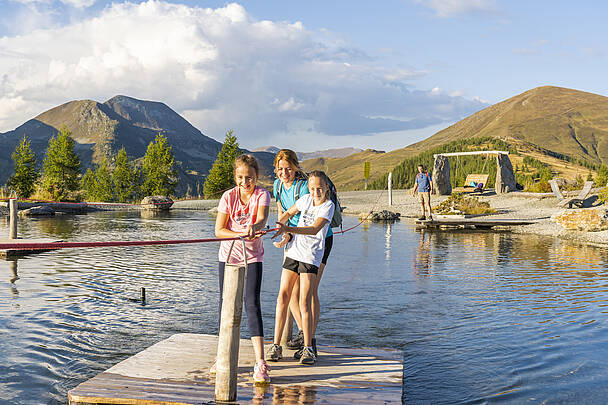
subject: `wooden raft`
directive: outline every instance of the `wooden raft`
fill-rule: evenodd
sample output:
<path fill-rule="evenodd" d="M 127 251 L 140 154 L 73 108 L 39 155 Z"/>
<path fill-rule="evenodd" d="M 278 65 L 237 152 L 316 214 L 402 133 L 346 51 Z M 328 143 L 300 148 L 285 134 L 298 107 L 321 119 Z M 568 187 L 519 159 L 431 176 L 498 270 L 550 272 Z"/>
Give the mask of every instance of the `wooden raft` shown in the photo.
<path fill-rule="evenodd" d="M 416 229 L 478 229 L 487 230 L 496 227 L 505 227 L 527 225 L 535 223 L 535 220 L 524 220 L 516 219 L 512 220 L 506 219 L 486 219 L 484 220 L 472 218 L 457 218 L 453 219 L 444 219 L 422 220 L 416 220 Z"/>
<path fill-rule="evenodd" d="M 252 371 L 254 361 L 253 348 L 249 339 L 240 339 L 237 403 L 286 403 L 377 404 L 400 404 L 402 395 L 403 361 L 402 351 L 378 349 L 347 349 L 319 346 L 319 359 L 314 366 L 300 365 L 293 357 L 293 351 L 284 349 L 282 361 L 270 363 L 271 384 L 261 386 L 253 384 Z M 176 334 L 121 362 L 69 391 L 68 396 L 70 405 L 97 404 L 199 404 L 213 403 L 215 379 L 208 371 L 214 360 L 217 349 L 217 336 L 200 334 Z"/>
<path fill-rule="evenodd" d="M 49 243 L 62 242 L 62 240 L 58 239 L 43 238 L 33 239 L 14 239 L 4 238 L 0 239 L 0 243 L 4 244 L 35 243 Z M 53 249 L 42 250 L 22 249 L 12 249 L 8 250 L 0 250 L 0 257 L 3 258 L 9 257 L 20 256 L 48 251 Z"/>

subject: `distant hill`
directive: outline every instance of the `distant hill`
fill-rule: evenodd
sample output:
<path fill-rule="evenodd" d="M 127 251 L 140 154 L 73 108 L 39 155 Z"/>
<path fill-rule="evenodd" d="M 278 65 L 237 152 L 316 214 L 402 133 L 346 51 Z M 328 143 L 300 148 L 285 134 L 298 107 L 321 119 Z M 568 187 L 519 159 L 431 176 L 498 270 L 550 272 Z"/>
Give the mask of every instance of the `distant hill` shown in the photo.
<path fill-rule="evenodd" d="M 313 152 L 301 152 L 295 151 L 299 161 L 318 158 L 343 158 L 362 151 L 362 149 L 349 147 L 340 148 L 321 150 Z M 253 151 L 267 152 L 275 154 L 281 149 L 274 146 L 266 146 L 254 149 Z"/>
<path fill-rule="evenodd" d="M 363 189 L 363 161 L 371 161 L 371 180 L 377 179 L 405 159 L 436 146 L 457 140 L 488 136 L 504 140 L 524 154 L 530 154 L 539 159 L 543 159 L 542 155 L 549 156 L 551 152 L 576 158 L 595 164 L 608 163 L 608 98 L 600 95 L 569 89 L 550 86 L 545 86 L 533 89 L 491 106 L 468 117 L 424 140 L 400 149 L 381 154 L 372 153 L 366 151 L 339 159 L 315 159 L 304 163 L 306 169 L 324 168 L 329 171 L 338 188 L 347 189 Z"/>
<path fill-rule="evenodd" d="M 83 172 L 95 163 L 99 163 L 103 156 L 111 156 L 124 146 L 130 159 L 141 159 L 145 155 L 148 145 L 159 132 L 166 136 L 172 147 L 180 180 L 177 191 L 178 196 L 184 194 L 190 188 L 191 193 L 196 193 L 198 183 L 201 190 L 205 177 L 222 146 L 220 142 L 206 136 L 164 103 L 140 100 L 125 96 L 116 96 L 103 103 L 90 100 L 71 101 L 42 113 L 12 131 L 0 134 L 0 184 L 4 184 L 11 173 L 13 163 L 10 156 L 23 135 L 28 135 L 40 166 L 49 140 L 64 124 L 71 132 L 76 143 L 76 150 L 81 159 Z M 259 152 L 255 156 L 261 161 L 264 174 L 270 176 L 272 169 L 273 153 Z"/>

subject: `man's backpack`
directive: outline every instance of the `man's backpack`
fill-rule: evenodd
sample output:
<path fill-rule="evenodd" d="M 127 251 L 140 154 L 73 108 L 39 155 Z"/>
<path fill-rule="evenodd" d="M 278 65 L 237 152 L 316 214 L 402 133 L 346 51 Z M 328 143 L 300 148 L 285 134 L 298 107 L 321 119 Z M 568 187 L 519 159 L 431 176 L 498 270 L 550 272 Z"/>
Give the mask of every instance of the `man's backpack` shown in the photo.
<path fill-rule="evenodd" d="M 334 213 L 330 223 L 330 228 L 341 227 L 342 225 L 342 209 L 337 195 L 337 191 L 335 186 L 329 177 L 327 177 L 329 183 L 328 186 L 329 186 L 330 198 L 334 204 Z M 306 173 L 297 176 L 292 187 L 296 187 L 295 190 L 295 200 L 298 200 L 300 196 L 301 181 L 306 181 L 308 177 Z M 277 192 L 275 196 L 276 201 L 280 203 L 280 197 L 282 190 L 282 185 L 279 181 L 279 184 L 277 188 Z"/>

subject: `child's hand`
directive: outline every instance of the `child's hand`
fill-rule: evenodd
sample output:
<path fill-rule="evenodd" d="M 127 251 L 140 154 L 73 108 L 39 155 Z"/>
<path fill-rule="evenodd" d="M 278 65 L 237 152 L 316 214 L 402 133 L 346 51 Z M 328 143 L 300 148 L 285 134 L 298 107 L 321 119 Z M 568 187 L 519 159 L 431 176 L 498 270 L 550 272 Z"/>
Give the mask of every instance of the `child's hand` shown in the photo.
<path fill-rule="evenodd" d="M 279 229 L 277 231 L 271 238 L 272 239 L 274 239 L 280 235 L 285 234 L 286 232 L 286 225 L 282 223 L 277 221 L 276 224 L 277 224 Z"/>
<path fill-rule="evenodd" d="M 278 248 L 282 248 L 289 242 L 291 238 L 290 238 L 289 234 L 283 234 L 281 241 L 275 242 L 273 242 L 273 245 Z"/>

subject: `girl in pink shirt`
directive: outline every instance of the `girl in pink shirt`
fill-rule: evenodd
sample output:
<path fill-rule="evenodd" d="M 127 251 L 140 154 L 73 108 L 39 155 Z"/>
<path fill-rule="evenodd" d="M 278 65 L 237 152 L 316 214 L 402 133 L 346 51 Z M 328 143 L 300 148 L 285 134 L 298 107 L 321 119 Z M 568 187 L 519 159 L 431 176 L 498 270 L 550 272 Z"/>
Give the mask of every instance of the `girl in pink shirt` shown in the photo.
<path fill-rule="evenodd" d="M 251 338 L 256 358 L 256 363 L 254 369 L 254 382 L 263 383 L 270 381 L 268 374 L 269 368 L 264 359 L 263 341 L 264 339 L 260 299 L 262 276 L 262 266 L 264 251 L 261 237 L 255 237 L 256 233 L 265 227 L 269 213 L 270 197 L 269 193 L 263 188 L 256 186 L 259 171 L 257 161 L 253 156 L 244 154 L 236 158 L 234 165 L 234 178 L 237 186 L 225 192 L 220 199 L 215 227 L 216 236 L 222 238 L 245 237 L 245 246 L 247 262 L 245 294 L 245 305 Z M 223 286 L 225 264 L 243 264 L 243 256 L 242 245 L 239 241 L 234 244 L 230 257 L 227 257 L 232 241 L 222 241 L 219 250 L 219 280 L 220 294 L 219 311 L 221 320 L 221 313 Z M 216 371 L 213 365 L 211 372 Z"/>

